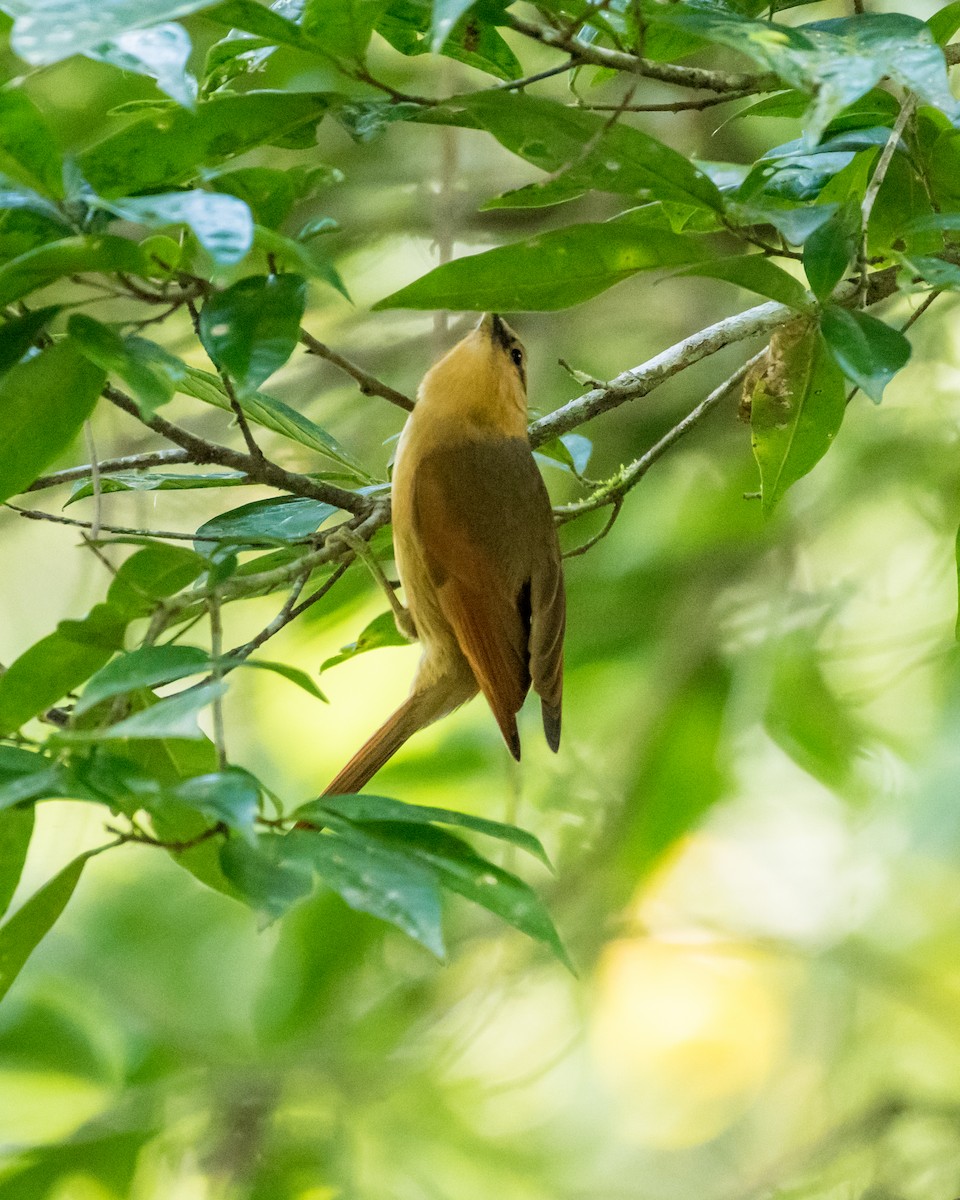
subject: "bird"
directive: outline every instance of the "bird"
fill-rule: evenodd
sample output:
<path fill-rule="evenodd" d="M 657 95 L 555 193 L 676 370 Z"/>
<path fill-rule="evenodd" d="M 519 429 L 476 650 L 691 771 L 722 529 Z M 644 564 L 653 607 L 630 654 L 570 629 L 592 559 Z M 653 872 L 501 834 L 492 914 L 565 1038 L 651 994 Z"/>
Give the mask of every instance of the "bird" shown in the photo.
<path fill-rule="evenodd" d="M 394 555 L 412 629 L 423 650 L 409 696 L 326 787 L 324 795 L 356 794 L 416 731 L 448 714 L 482 691 L 512 756 L 519 761 L 521 749 L 516 716 L 531 686 L 540 698 L 544 734 L 554 753 L 560 745 L 565 621 L 565 596 L 561 554 L 549 498 L 532 452 L 527 429 L 526 353 L 516 333 L 499 315 L 487 312 L 469 333 L 432 366 L 423 379 L 397 447 L 391 487 Z"/>

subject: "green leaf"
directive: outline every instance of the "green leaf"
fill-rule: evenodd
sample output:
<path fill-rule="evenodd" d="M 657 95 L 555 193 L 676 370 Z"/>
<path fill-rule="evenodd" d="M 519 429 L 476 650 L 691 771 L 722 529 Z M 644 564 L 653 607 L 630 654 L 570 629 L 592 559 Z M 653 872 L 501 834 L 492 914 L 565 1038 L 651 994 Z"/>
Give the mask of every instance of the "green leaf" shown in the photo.
<path fill-rule="evenodd" d="M 927 22 L 935 41 L 942 46 L 946 44 L 960 28 L 960 0 L 954 0 L 932 15 Z"/>
<path fill-rule="evenodd" d="M 546 945 L 560 961 L 572 969 L 570 961 L 548 914 L 537 894 L 519 878 L 481 857 L 460 839 L 432 825 L 380 821 L 376 826 L 376 838 L 432 870 L 441 886 L 460 895 L 499 917 L 528 936 Z M 340 821 L 335 828 L 342 836 L 356 839 L 361 830 L 351 831 L 346 822 Z"/>
<path fill-rule="evenodd" d="M 248 835 L 252 834 L 254 820 L 258 813 L 261 789 L 260 783 L 250 772 L 238 767 L 229 767 L 221 771 L 193 777 L 177 785 L 170 793 L 174 799 L 213 821 L 222 822 L 230 828 Z"/>
<path fill-rule="evenodd" d="M 200 526 L 196 532 L 198 550 L 210 550 L 206 544 L 211 540 L 240 547 L 267 542 L 281 544 L 298 541 L 316 532 L 320 525 L 338 510 L 329 504 L 302 497 L 279 496 L 247 504 L 218 515 Z"/>
<path fill-rule="evenodd" d="M 255 34 L 277 45 L 287 45 L 307 51 L 317 49 L 294 21 L 289 20 L 273 8 L 266 7 L 255 0 L 227 0 L 205 11 L 204 16 L 208 19 L 230 27 Z"/>
<path fill-rule="evenodd" d="M 468 829 L 517 846 L 549 866 L 549 860 L 541 843 L 534 835 L 515 826 L 457 811 L 405 803 L 388 797 L 364 794 L 345 797 L 324 796 L 298 808 L 294 814 L 301 820 L 315 820 L 322 825 L 325 813 L 332 813 L 356 824 L 391 822 L 450 825 Z"/>
<path fill-rule="evenodd" d="M 541 234 L 533 238 L 448 262 L 372 306 L 376 310 L 399 307 L 477 311 L 551 311 L 583 302 L 641 270 L 700 261 L 710 256 L 699 243 L 662 227 L 649 209 L 638 209 L 604 223 L 574 225 Z"/>
<path fill-rule="evenodd" d="M 5 914 L 19 882 L 33 833 L 35 812 L 33 806 L 9 809 L 0 814 L 0 916 Z"/>
<path fill-rule="evenodd" d="M 42 330 L 60 310 L 59 306 L 48 306 L 5 321 L 0 327 L 0 374 L 4 373 L 17 364 L 33 346 Z"/>
<path fill-rule="evenodd" d="M 334 891 L 354 910 L 365 912 L 393 924 L 442 959 L 445 953 L 442 931 L 439 889 L 433 873 L 414 858 L 376 840 L 339 829 L 336 834 L 301 831 L 295 831 L 287 836 L 291 842 L 290 849 L 300 860 L 311 865 L 322 883 Z"/>
<path fill-rule="evenodd" d="M 211 662 L 208 654 L 200 648 L 173 644 L 164 646 L 145 645 L 115 658 L 90 678 L 74 709 L 74 715 L 78 716 L 103 701 L 142 688 L 152 688 L 203 672 L 210 668 Z"/>
<path fill-rule="evenodd" d="M 355 477 L 366 483 L 373 481 L 356 459 L 328 433 L 289 405 L 259 392 L 240 397 L 241 407 L 247 417 L 260 425 L 313 450 L 344 467 Z M 230 412 L 230 402 L 220 379 L 215 375 L 189 367 L 185 380 L 178 385 L 178 390 L 197 399 Z"/>
<path fill-rule="evenodd" d="M 247 167 L 219 174 L 209 180 L 209 186 L 218 192 L 225 193 L 245 202 L 252 214 L 256 224 L 274 229 L 282 224 L 290 214 L 297 197 L 295 186 L 289 172 L 263 167 Z M 269 11 L 257 6 L 260 11 Z"/>
<path fill-rule="evenodd" d="M 195 113 L 179 108 L 152 114 L 108 136 L 79 155 L 78 164 L 82 175 L 100 196 L 113 197 L 158 190 L 167 191 L 175 185 L 193 178 L 201 167 L 208 168 L 248 150 L 297 131 L 313 131 L 329 107 L 329 98 L 323 93 L 261 91 L 211 98 L 198 105 Z"/>
<path fill-rule="evenodd" d="M 30 647 L 14 661 L 0 678 L 0 732 L 11 732 L 50 707 L 100 669 L 121 646 L 125 625 L 122 615 L 109 604 L 98 604 L 82 621 L 68 620 L 60 622 L 55 631 Z"/>
<path fill-rule="evenodd" d="M 33 951 L 59 918 L 77 886 L 86 861 L 99 851 L 91 851 L 77 857 L 23 904 L 20 908 L 0 929 L 0 1001 L 5 996 Z"/>
<path fill-rule="evenodd" d="M 190 36 L 182 26 L 176 23 L 167 22 L 145 29 L 125 31 L 113 39 L 92 46 L 85 52 L 90 57 L 118 68 L 154 79 L 160 89 L 185 108 L 194 108 L 197 95 L 197 81 L 186 69 L 192 49 Z"/>
<path fill-rule="evenodd" d="M 859 234 L 860 218 L 859 208 L 851 202 L 838 211 L 809 236 L 804 246 L 803 266 L 812 290 L 819 299 L 827 298 L 842 278 L 856 252 Z"/>
<path fill-rule="evenodd" d="M 188 548 L 154 543 L 136 552 L 121 565 L 108 589 L 107 600 L 129 620 L 149 616 L 158 601 L 172 595 L 196 580 L 206 567 L 205 560 Z"/>
<path fill-rule="evenodd" d="M 192 474 L 187 473 L 175 474 L 152 473 L 143 471 L 131 471 L 102 476 L 98 482 L 102 494 L 124 492 L 198 490 L 250 485 L 249 477 L 239 472 Z M 92 478 L 77 481 L 63 507 L 67 507 L 94 494 Z"/>
<path fill-rule="evenodd" d="M 320 50 L 335 58 L 359 62 L 363 60 L 373 30 L 388 0 L 306 0 L 300 24 L 303 31 Z"/>
<path fill-rule="evenodd" d="M 507 43 L 488 20 L 474 18 L 466 12 L 455 25 L 438 53 L 504 80 L 513 80 L 523 76 L 522 66 Z M 423 55 L 431 51 L 429 32 L 433 13 L 431 0 L 393 0 L 375 28 L 396 51 L 407 56 Z"/>
<path fill-rule="evenodd" d="M 800 281 L 762 255 L 749 254 L 718 260 L 685 270 L 680 274 L 703 276 L 721 279 L 799 310 L 804 310 L 810 306 L 812 300 Z"/>
<path fill-rule="evenodd" d="M 88 272 L 111 272 L 120 270 L 136 274 L 147 274 L 149 269 L 137 244 L 127 239 L 110 236 L 68 238 L 48 243 L 28 251 L 0 266 L 0 306 L 7 305 L 66 276 Z"/>
<path fill-rule="evenodd" d="M 273 256 L 279 268 L 292 267 L 310 277 L 322 279 L 349 300 L 349 294 L 343 281 L 335 267 L 328 257 L 315 247 L 287 237 L 272 230 L 258 226 L 255 231 L 255 243 L 259 249 Z"/>
<path fill-rule="evenodd" d="M 760 471 L 763 512 L 769 514 L 792 484 L 809 472 L 827 451 L 842 422 L 845 409 L 843 377 L 818 330 L 807 321 L 795 323 L 778 331 L 771 340 L 765 372 L 753 390 L 751 409 L 752 446 Z"/>
<path fill-rule="evenodd" d="M 845 375 L 865 392 L 874 403 L 880 403 L 885 386 L 909 360 L 911 349 L 909 341 L 903 334 L 868 314 L 843 309 L 833 305 L 825 305 L 822 313 L 821 326 L 824 338 L 833 356 Z"/>
<path fill-rule="evenodd" d="M 581 476 L 587 468 L 593 449 L 593 444 L 590 439 L 578 434 L 566 434 L 540 445 L 535 453 L 535 457 L 539 457 L 547 466 L 557 466 Z"/>
<path fill-rule="evenodd" d="M 123 338 L 107 326 L 84 314 L 73 314 L 68 323 L 68 330 L 72 339 L 91 363 L 105 371 L 113 372 L 126 382 L 137 397 L 149 411 L 168 402 L 173 396 L 178 379 L 186 370 L 186 366 L 156 347 L 157 355 L 150 352 L 151 343 L 138 338 Z M 174 365 L 175 371 L 169 368 L 168 361 Z"/>
<path fill-rule="evenodd" d="M 678 152 L 632 126 L 607 121 L 600 115 L 529 95 L 487 89 L 424 110 L 415 118 L 420 123 L 445 124 L 488 131 L 507 149 L 558 178 L 528 187 L 527 205 L 538 188 L 544 188 L 547 204 L 556 203 L 557 181 L 568 193 L 598 189 L 639 198 L 649 198 L 709 211 L 719 211 L 723 203 L 719 192 L 707 175 Z"/>
<path fill-rule="evenodd" d="M 55 740 L 66 743 L 98 743 L 123 739 L 163 740 L 168 739 L 203 740 L 206 736 L 197 723 L 197 714 L 227 691 L 227 684 L 223 681 L 214 681 L 207 684 L 194 686 L 172 696 L 160 699 L 152 706 L 112 724 L 95 729 L 74 729 L 58 732 L 52 736 Z"/>
<path fill-rule="evenodd" d="M 299 275 L 249 276 L 210 298 L 201 310 L 199 334 L 205 349 L 217 366 L 230 374 L 237 383 L 239 392 L 247 396 L 285 363 L 296 347 L 306 302 L 306 283 Z"/>
<path fill-rule="evenodd" d="M 62 162 L 59 146 L 50 127 L 37 108 L 23 91 L 7 90 L 0 93 L 0 168 L 29 186 L 57 199 L 63 198 Z"/>
<path fill-rule="evenodd" d="M 381 134 L 391 124 L 408 119 L 422 110 L 420 104 L 389 101 L 365 100 L 343 102 L 335 111 L 336 117 L 354 140 L 362 144 L 370 141 Z"/>
<path fill-rule="evenodd" d="M 960 289 L 960 266 L 934 257 L 912 255 L 909 257 L 903 256 L 902 260 L 909 269 L 933 287 L 955 291 Z"/>
<path fill-rule="evenodd" d="M 321 673 L 354 657 L 358 654 L 382 647 L 408 644 L 407 639 L 398 632 L 392 612 L 387 611 L 374 618 L 365 628 L 355 642 L 342 647 L 340 653 L 324 661 L 321 667 Z"/>
<path fill-rule="evenodd" d="M 209 6 L 214 0 L 155 0 L 150 6 L 134 0 L 6 0 L 2 8 L 16 18 L 10 41 L 15 53 L 33 65 L 50 64 L 86 51 L 98 44 L 134 29 L 181 17 Z"/>
<path fill-rule="evenodd" d="M 32 358 L 13 367 L 0 378 L 0 500 L 4 500 L 25 490 L 49 464 L 69 447 L 94 407 L 105 381 L 105 374 L 85 358 L 68 338 Z"/>
<path fill-rule="evenodd" d="M 282 916 L 295 904 L 309 896 L 315 889 L 315 878 L 312 864 L 296 853 L 298 843 L 289 841 L 289 835 L 261 834 L 251 844 L 247 839 L 231 837 L 221 846 L 219 858 L 222 870 L 243 901 L 260 913 L 268 923 Z"/>
<path fill-rule="evenodd" d="M 185 224 L 190 228 L 197 240 L 218 264 L 231 265 L 243 260 L 253 244 L 253 217 L 245 201 L 234 196 L 196 189 L 184 192 L 174 192 L 115 200 L 108 205 L 112 212 L 126 220 L 153 228 L 165 228 L 171 225 Z"/>
<path fill-rule="evenodd" d="M 248 658 L 236 665 L 246 668 L 262 669 L 281 676 L 323 702 L 329 703 L 328 699 L 307 672 L 285 663 Z M 229 658 L 225 660 L 228 665 L 232 665 Z"/>

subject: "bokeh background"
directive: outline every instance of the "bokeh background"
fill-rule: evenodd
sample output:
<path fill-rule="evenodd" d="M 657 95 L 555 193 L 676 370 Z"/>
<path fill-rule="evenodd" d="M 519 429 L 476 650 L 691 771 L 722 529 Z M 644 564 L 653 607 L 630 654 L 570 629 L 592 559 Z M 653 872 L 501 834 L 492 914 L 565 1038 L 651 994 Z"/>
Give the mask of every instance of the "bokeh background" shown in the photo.
<path fill-rule="evenodd" d="M 568 563 L 569 621 L 564 745 L 556 759 L 543 746 L 533 705 L 523 718 L 524 761 L 515 768 L 480 702 L 418 736 L 377 779 L 381 793 L 514 821 L 542 837 L 556 874 L 506 858 L 545 895 L 578 974 L 479 910 L 450 905 L 448 964 L 325 894 L 267 930 L 236 903 L 204 889 L 158 851 L 128 847 L 92 861 L 69 908 L 0 1007 L 0 1200 L 481 1200 L 762 1200 L 948 1200 L 960 1193 L 960 683 L 955 646 L 960 354 L 955 301 L 943 296 L 913 329 L 914 358 L 876 406 L 857 395 L 831 454 L 764 521 L 747 429 L 730 400 L 666 456 L 631 495 L 608 537 Z M 342 228 L 327 241 L 355 303 L 315 286 L 306 325 L 324 341 L 410 393 L 435 354 L 455 341 L 468 319 L 369 311 L 369 305 L 447 257 L 611 211 L 612 199 L 592 196 L 554 210 L 478 213 L 482 201 L 537 174 L 479 133 L 398 124 L 365 145 L 328 120 L 314 152 L 272 150 L 252 161 L 328 163 L 344 176 L 297 216 L 332 215 Z M 233 681 L 227 705 L 229 751 L 292 804 L 310 798 L 407 691 L 418 650 L 400 646 L 364 654 L 322 676 L 328 707 L 262 671 Z M 581 390 L 557 359 L 605 379 L 754 300 L 722 282 L 636 277 L 579 308 L 512 317 L 529 350 L 532 407 L 546 413 Z M 30 523 L 0 515 L 0 662 L 97 600 L 104 570 L 67 529 Z M 364 398 L 329 365 L 299 354 L 266 390 L 303 409 L 383 477 L 402 414 L 377 398 Z M 587 474 L 601 479 L 643 451 L 758 346 L 738 345 L 580 431 L 595 443 Z M 77 150 L 111 126 L 114 105 L 156 94 L 149 83 L 82 59 L 35 72 L 26 89 Z M 384 602 L 360 567 L 270 650 L 312 672 L 363 629 Z M 645 119 L 643 127 L 703 159 L 745 161 L 797 132 L 794 122 L 725 120 L 736 107 Z M 79 803 L 44 803 L 21 897 L 79 851 L 103 841 L 103 812 Z M 106 495 L 104 520 L 184 529 L 261 493 Z M 377 41 L 373 62 L 400 87 L 436 92 L 490 82 L 459 64 L 401 58 Z M 262 87 L 342 88 L 307 59 L 281 49 L 253 81 Z M 99 454 L 134 453 L 156 445 L 121 413 L 104 411 L 93 424 Z M 275 599 L 228 609 L 228 640 L 250 635 L 274 613 Z M 178 398 L 171 415 L 222 440 L 225 420 Z M 558 503 L 582 494 L 569 472 L 543 467 Z M 567 549 L 599 529 L 593 516 L 563 527 Z M 221 32 L 197 17 L 188 22 L 199 55 Z M 593 98 L 616 97 L 610 85 L 581 72 L 576 87 Z M 284 464 L 316 470 L 303 452 L 265 441 Z M 840 5 L 814 4 L 798 20 L 837 15 Z M 554 62 L 522 46 L 529 71 Z M 548 82 L 544 93 L 570 99 L 564 81 Z M 6 52 L 5 79 L 25 69 Z M 882 315 L 905 321 L 910 300 Z M 87 460 L 82 444 L 63 465 Z M 67 496 L 41 497 L 54 512 Z"/>

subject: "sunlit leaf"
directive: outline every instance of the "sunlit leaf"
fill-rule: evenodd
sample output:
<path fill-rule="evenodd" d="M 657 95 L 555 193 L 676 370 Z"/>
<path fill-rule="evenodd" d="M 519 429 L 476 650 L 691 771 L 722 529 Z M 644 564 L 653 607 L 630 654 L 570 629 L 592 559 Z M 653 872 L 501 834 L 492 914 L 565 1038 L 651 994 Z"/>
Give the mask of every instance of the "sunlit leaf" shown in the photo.
<path fill-rule="evenodd" d="M 58 199 L 63 197 L 62 164 L 60 150 L 52 130 L 39 111 L 23 91 L 5 90 L 0 93 L 0 168 L 30 186 Z"/>
<path fill-rule="evenodd" d="M 34 811 L 33 806 L 8 809 L 0 815 L 0 916 L 5 914 L 19 882 L 31 841 L 34 825 Z"/>
<path fill-rule="evenodd" d="M 157 740 L 172 739 L 201 740 L 206 737 L 197 723 L 198 714 L 228 689 L 225 681 L 214 681 L 189 688 L 172 696 L 161 699 L 151 706 L 111 724 L 98 728 L 84 728 L 58 732 L 55 736 L 57 740 L 73 743 L 95 743 L 125 739 Z"/>
<path fill-rule="evenodd" d="M 207 566 L 201 557 L 186 547 L 154 543 L 139 550 L 123 563 L 112 580 L 107 595 L 109 603 L 129 620 L 150 615 L 157 601 L 175 593 L 195 580 Z"/>
<path fill-rule="evenodd" d="M 208 543 L 212 540 L 241 547 L 249 544 L 280 543 L 298 541 L 316 532 L 320 525 L 337 511 L 332 505 L 304 497 L 279 496 L 247 504 L 219 515 L 200 526 L 196 532 L 198 551 L 210 550 Z"/>
<path fill-rule="evenodd" d="M 198 93 L 196 80 L 186 69 L 192 49 L 190 37 L 186 30 L 177 23 L 167 22 L 144 29 L 131 30 L 121 33 L 114 39 L 91 46 L 86 52 L 88 56 L 126 71 L 130 71 L 154 79 L 160 89 L 184 107 L 193 108 Z"/>
<path fill-rule="evenodd" d="M 306 0 L 301 21 L 302 30 L 316 46 L 332 57 L 355 61 L 362 60 L 376 22 L 387 4 L 387 0 Z"/>
<path fill-rule="evenodd" d="M 750 254 L 717 260 L 689 269 L 681 273 L 721 279 L 799 310 L 810 307 L 811 299 L 801 282 L 763 255 Z"/>
<path fill-rule="evenodd" d="M 111 211 L 129 221 L 155 228 L 164 228 L 174 224 L 185 224 L 192 230 L 198 241 L 217 263 L 228 265 L 236 263 L 245 257 L 253 243 L 253 217 L 246 202 L 234 196 L 196 189 L 191 191 L 167 193 L 116 200 L 110 204 Z"/>
<path fill-rule="evenodd" d="M 152 688 L 203 672 L 210 667 L 210 659 L 206 652 L 196 647 L 173 644 L 169 645 L 145 645 L 115 658 L 90 678 L 74 708 L 74 715 L 78 716 L 103 701 L 142 688 Z"/>
<path fill-rule="evenodd" d="M 321 673 L 350 659 L 359 654 L 382 647 L 408 644 L 407 639 L 399 632 L 392 612 L 387 611 L 374 618 L 365 628 L 354 642 L 342 647 L 340 653 L 324 661 L 321 667 Z"/>
<path fill-rule="evenodd" d="M 67 276 L 88 272 L 98 273 L 119 270 L 139 274 L 147 272 L 148 266 L 138 245 L 127 239 L 110 236 L 70 238 L 46 243 L 28 251 L 0 266 L 0 307 Z"/>

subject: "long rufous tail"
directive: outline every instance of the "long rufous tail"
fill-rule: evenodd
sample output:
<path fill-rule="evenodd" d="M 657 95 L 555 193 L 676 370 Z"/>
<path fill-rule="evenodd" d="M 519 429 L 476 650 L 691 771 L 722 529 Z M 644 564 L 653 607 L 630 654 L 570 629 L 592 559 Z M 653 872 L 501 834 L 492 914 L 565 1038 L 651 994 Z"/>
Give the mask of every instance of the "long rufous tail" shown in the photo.
<path fill-rule="evenodd" d="M 451 686 L 450 680 L 441 680 L 421 691 L 415 691 L 364 744 L 324 790 L 323 795 L 346 795 L 358 792 L 415 732 L 456 708 L 477 692 L 476 684 L 466 690 L 463 686 Z"/>

